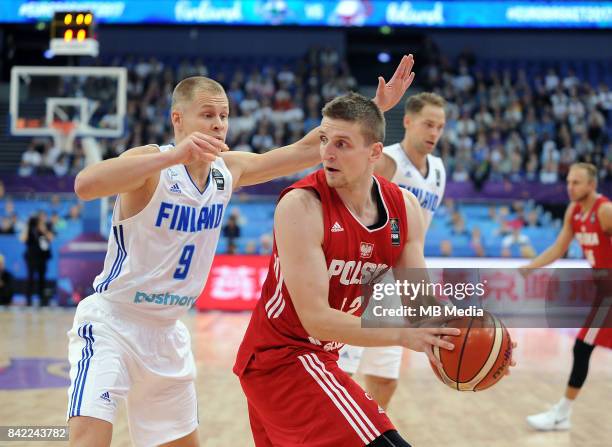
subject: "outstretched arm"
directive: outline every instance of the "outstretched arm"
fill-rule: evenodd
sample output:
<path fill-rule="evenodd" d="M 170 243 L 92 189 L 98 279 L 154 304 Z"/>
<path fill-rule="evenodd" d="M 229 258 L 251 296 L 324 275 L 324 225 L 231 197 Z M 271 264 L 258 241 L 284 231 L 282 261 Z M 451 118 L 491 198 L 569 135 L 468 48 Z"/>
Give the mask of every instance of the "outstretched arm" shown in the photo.
<path fill-rule="evenodd" d="M 239 152 L 224 153 L 222 156 L 232 174 L 234 187 L 251 185 L 265 182 L 280 177 L 292 174 L 320 163 L 318 128 L 316 128 L 296 143 L 270 151 L 264 154 L 258 154 Z M 374 101 L 384 113 L 396 105 L 402 98 L 414 79 L 412 68 L 414 64 L 413 55 L 403 57 L 391 79 L 386 83 L 383 77 L 378 78 L 379 83 Z"/>
<path fill-rule="evenodd" d="M 178 164 L 188 164 L 195 161 L 212 162 L 221 151 L 227 150 L 227 146 L 211 136 L 197 132 L 194 132 L 182 141 L 171 151 L 162 152 L 155 146 L 150 145 L 133 148 L 125 152 L 118 157 L 99 162 L 85 168 L 78 174 L 75 180 L 75 191 L 78 197 L 83 200 L 89 200 L 118 194 L 134 192 L 145 187 L 146 183 L 155 183 L 162 169 Z"/>
<path fill-rule="evenodd" d="M 534 259 L 528 264 L 523 267 L 523 269 L 533 269 L 543 267 L 555 261 L 560 258 L 566 253 L 573 238 L 573 231 L 571 225 L 571 219 L 575 204 L 571 203 L 568 207 L 565 213 L 563 226 L 555 242 L 542 253 Z"/>

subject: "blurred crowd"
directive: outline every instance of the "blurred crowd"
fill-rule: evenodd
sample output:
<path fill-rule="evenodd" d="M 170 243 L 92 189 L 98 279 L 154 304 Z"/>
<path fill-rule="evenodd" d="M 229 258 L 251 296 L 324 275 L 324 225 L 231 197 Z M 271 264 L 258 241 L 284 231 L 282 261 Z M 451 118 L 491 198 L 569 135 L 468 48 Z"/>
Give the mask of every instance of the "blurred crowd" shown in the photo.
<path fill-rule="evenodd" d="M 578 161 L 593 163 L 600 168 L 600 179 L 612 180 L 612 151 L 610 147 L 612 130 L 612 92 L 607 84 L 601 81 L 596 86 L 589 82 L 601 77 L 578 78 L 575 68 L 580 67 L 583 74 L 603 70 L 598 61 L 577 61 L 573 69 L 570 63 L 554 64 L 543 70 L 542 64 L 534 66 L 523 60 L 509 65 L 502 69 L 483 63 L 466 50 L 454 62 L 445 57 L 432 45 L 427 52 L 429 60 L 421 70 L 424 74 L 423 87 L 441 95 L 448 101 L 446 130 L 437 148 L 450 174 L 449 178 L 455 181 L 473 181 L 478 189 L 489 179 L 498 180 L 507 179 L 514 182 L 538 180 L 542 183 L 553 183 L 564 180 L 571 164 Z"/>
<path fill-rule="evenodd" d="M 563 180 L 572 162 L 588 161 L 599 167 L 601 179 L 612 179 L 612 151 L 610 145 L 612 114 L 612 92 L 606 84 L 593 85 L 578 77 L 572 67 L 561 70 L 550 68 L 543 72 L 529 73 L 520 64 L 514 69 L 485 69 L 472 54 L 465 52 L 455 61 L 449 61 L 433 44 L 427 50 L 416 86 L 439 93 L 448 101 L 446 129 L 437 151 L 443 157 L 450 179 L 456 181 L 473 181 L 478 189 L 488 180 L 533 181 L 552 183 Z M 225 87 L 230 102 L 231 118 L 227 142 L 231 149 L 259 153 L 296 141 L 319 124 L 321 107 L 335 96 L 358 88 L 345 59 L 335 49 L 310 49 L 305 57 L 246 66 L 237 62 L 207 65 L 203 59 L 185 60 L 179 63 L 167 63 L 155 58 L 119 58 L 108 62 L 128 68 L 127 136 L 116 140 L 101 140 L 104 159 L 116 156 L 128 148 L 152 142 L 163 143 L 173 140 L 169 112 L 172 91 L 178 81 L 192 75 L 212 76 Z M 76 174 L 84 165 L 83 149 L 77 138 L 74 153 L 66 154 L 49 141 L 36 139 L 24 153 L 19 173 L 25 176 L 35 173 Z M 95 118 L 95 125 L 102 126 L 117 118 L 100 112 Z"/>
<path fill-rule="evenodd" d="M 331 98 L 357 88 L 356 81 L 351 75 L 347 63 L 332 49 L 318 50 L 314 49 L 302 58 L 283 63 L 258 64 L 248 68 L 238 62 L 229 65 L 225 64 L 223 69 L 208 67 L 202 59 L 184 60 L 178 65 L 167 65 L 158 59 L 132 58 L 116 62 L 128 67 L 128 121 L 129 135 L 124 139 L 107 144 L 104 159 L 114 156 L 128 148 L 152 142 L 168 142 L 173 140 L 169 112 L 173 88 L 181 79 L 196 75 L 210 76 L 222 84 L 228 95 L 231 113 L 227 143 L 234 150 L 261 153 L 296 141 L 320 123 L 320 109 Z"/>
<path fill-rule="evenodd" d="M 419 75 L 415 88 L 437 92 L 448 101 L 446 129 L 437 149 L 445 164 L 450 181 L 471 181 L 479 189 L 488 181 L 537 181 L 548 184 L 563 181 L 571 164 L 577 161 L 588 161 L 599 167 L 601 180 L 612 180 L 612 92 L 606 84 L 585 78 L 584 62 L 531 66 L 525 61 L 500 67 L 479 60 L 467 51 L 451 61 L 432 44 L 419 59 Z M 193 75 L 211 76 L 225 86 L 230 104 L 231 116 L 227 143 L 234 150 L 260 153 L 296 141 L 319 124 L 321 107 L 335 96 L 358 88 L 344 58 L 332 48 L 311 49 L 302 58 L 244 62 L 237 59 L 164 61 L 154 58 L 130 57 L 98 62 L 102 65 L 126 66 L 128 70 L 127 135 L 121 139 L 99 140 L 105 159 L 115 157 L 128 148 L 152 142 L 163 143 L 173 141 L 169 112 L 172 91 L 178 81 Z M 551 224 L 551 219 L 540 208 L 516 205 L 492 208 L 486 225 L 447 202 L 434 220 L 445 223 L 431 232 L 441 234 L 435 244 L 434 255 L 465 255 L 465 243 L 470 256 L 531 256 L 534 251 L 532 228 Z M 72 153 L 65 153 L 49 139 L 35 138 L 23 154 L 19 174 L 25 176 L 36 174 L 74 175 L 86 165 L 82 142 L 77 137 Z M 224 229 L 225 253 L 269 254 L 272 240 L 269 230 L 262 229 L 261 234 L 244 234 L 244 220 L 236 206 L 236 212 L 227 217 Z M 0 219 L 0 234 L 22 234 L 29 216 L 18 218 L 12 210 L 11 200 L 6 200 Z M 103 128 L 118 117 L 106 113 L 111 107 L 100 107 L 92 123 Z M 46 218 L 54 228 L 61 229 L 63 222 L 73 217 L 53 214 Z M 104 87 L 82 82 L 80 93 Z"/>

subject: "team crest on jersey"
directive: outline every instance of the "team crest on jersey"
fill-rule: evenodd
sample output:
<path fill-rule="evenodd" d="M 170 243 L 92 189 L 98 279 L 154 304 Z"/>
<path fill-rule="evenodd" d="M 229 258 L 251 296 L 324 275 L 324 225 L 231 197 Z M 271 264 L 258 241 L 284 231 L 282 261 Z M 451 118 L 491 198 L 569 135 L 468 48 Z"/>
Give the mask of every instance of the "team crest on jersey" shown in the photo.
<path fill-rule="evenodd" d="M 168 168 L 167 171 L 168 176 L 171 181 L 175 180 L 173 179 L 179 176 L 179 173 L 175 170 L 172 168 Z"/>
<path fill-rule="evenodd" d="M 591 224 L 594 224 L 595 222 L 595 213 L 591 213 L 590 220 Z"/>
<path fill-rule="evenodd" d="M 217 189 L 223 191 L 225 186 L 225 179 L 222 173 L 222 172 L 215 168 L 213 168 L 212 171 L 213 180 L 215 181 Z"/>
<path fill-rule="evenodd" d="M 360 249 L 360 257 L 361 257 L 366 259 L 371 257 L 373 252 L 374 246 L 374 244 L 370 243 L 361 242 Z"/>
<path fill-rule="evenodd" d="M 399 246 L 400 244 L 400 232 L 399 219 L 397 218 L 390 218 L 389 221 L 390 221 L 391 237 L 391 244 L 394 246 Z"/>
<path fill-rule="evenodd" d="M 441 183 L 441 172 L 439 169 L 435 169 L 436 186 L 439 187 L 440 187 Z"/>

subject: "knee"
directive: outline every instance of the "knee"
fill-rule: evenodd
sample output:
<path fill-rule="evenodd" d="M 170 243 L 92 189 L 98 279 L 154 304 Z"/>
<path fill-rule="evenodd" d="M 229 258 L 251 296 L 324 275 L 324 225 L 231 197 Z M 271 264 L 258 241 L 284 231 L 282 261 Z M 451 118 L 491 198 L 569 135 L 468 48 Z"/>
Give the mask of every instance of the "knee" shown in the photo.
<path fill-rule="evenodd" d="M 70 447 L 109 447 L 111 442 L 112 434 L 112 424 L 106 421 L 90 417 L 82 416 L 74 417 L 69 420 L 69 443 Z"/>

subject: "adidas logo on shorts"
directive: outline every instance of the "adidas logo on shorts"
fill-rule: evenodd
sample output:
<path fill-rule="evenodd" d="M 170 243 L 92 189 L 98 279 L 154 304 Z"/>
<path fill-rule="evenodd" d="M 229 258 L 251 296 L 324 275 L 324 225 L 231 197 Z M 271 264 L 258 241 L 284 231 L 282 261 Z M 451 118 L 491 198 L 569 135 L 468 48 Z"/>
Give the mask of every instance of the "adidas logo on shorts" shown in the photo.
<path fill-rule="evenodd" d="M 340 232 L 344 231 L 343 227 L 337 222 L 335 222 L 331 229 L 331 232 Z"/>
<path fill-rule="evenodd" d="M 105 392 L 100 395 L 100 397 L 101 399 L 106 401 L 110 403 L 111 401 L 110 396 L 108 392 Z"/>

